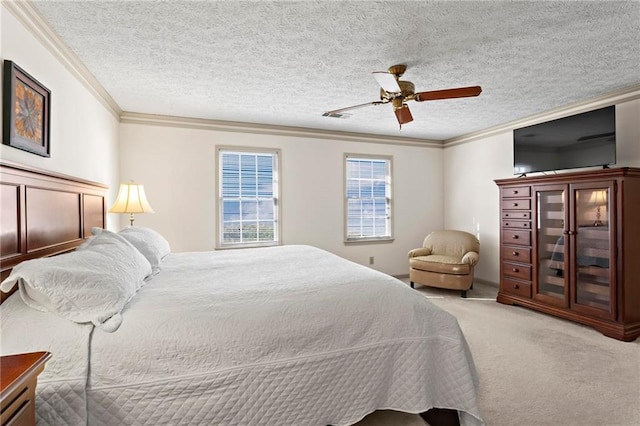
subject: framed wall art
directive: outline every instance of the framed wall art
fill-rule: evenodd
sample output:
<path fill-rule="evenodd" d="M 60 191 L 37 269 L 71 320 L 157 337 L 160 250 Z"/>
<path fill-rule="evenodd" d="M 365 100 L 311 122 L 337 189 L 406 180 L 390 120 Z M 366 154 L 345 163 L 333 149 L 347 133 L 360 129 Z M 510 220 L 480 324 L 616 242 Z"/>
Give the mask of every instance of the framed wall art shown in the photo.
<path fill-rule="evenodd" d="M 18 66 L 12 61 L 4 60 L 3 76 L 3 144 L 27 151 L 45 157 L 50 157 L 50 112 L 51 92 L 44 86 Z"/>

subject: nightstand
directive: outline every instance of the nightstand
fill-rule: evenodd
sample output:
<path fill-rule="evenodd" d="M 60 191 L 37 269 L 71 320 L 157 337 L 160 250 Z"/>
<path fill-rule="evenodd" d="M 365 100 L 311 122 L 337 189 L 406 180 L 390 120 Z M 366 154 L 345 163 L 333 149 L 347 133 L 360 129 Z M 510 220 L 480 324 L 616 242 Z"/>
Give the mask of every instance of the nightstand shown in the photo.
<path fill-rule="evenodd" d="M 48 352 L 35 352 L 0 357 L 0 425 L 35 426 L 35 392 L 38 375 L 43 371 L 45 364 L 52 355 Z"/>

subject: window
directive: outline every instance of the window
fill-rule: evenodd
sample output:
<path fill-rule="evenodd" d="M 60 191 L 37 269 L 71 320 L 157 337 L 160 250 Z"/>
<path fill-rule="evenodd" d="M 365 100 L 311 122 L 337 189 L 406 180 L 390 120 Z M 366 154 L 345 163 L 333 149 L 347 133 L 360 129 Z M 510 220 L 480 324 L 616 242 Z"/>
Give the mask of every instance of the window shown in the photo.
<path fill-rule="evenodd" d="M 218 177 L 218 247 L 223 248 L 277 245 L 279 241 L 278 164 L 279 151 L 275 150 L 244 149 L 234 148 L 219 148 L 217 161 Z"/>
<path fill-rule="evenodd" d="M 346 242 L 392 240 L 391 180 L 391 157 L 364 156 L 348 154 L 345 157 L 345 214 Z"/>

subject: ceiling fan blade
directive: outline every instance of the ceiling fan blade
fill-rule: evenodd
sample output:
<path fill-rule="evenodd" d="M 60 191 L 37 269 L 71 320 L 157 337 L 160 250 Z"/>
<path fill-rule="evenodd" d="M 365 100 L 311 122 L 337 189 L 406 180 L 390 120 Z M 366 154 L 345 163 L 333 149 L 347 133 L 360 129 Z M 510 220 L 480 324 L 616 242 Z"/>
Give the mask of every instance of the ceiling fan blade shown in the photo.
<path fill-rule="evenodd" d="M 334 114 L 338 114 L 345 111 L 359 108 L 374 105 L 378 105 L 386 103 L 388 103 L 384 101 L 375 101 L 362 104 L 347 107 L 339 109 L 328 111 L 323 113 L 322 115 L 325 116 L 330 116 Z"/>
<path fill-rule="evenodd" d="M 413 121 L 413 118 L 408 106 L 405 104 L 401 107 L 394 110 L 395 114 L 399 124 L 401 126 L 406 123 Z"/>
<path fill-rule="evenodd" d="M 394 75 L 387 72 L 373 72 L 372 74 L 378 83 L 382 88 L 384 90 L 389 93 L 401 93 L 401 89 Z"/>
<path fill-rule="evenodd" d="M 447 99 L 451 98 L 470 97 L 478 96 L 482 91 L 481 86 L 472 86 L 468 87 L 431 91 L 421 92 L 415 94 L 415 100 L 418 102 L 433 100 Z"/>

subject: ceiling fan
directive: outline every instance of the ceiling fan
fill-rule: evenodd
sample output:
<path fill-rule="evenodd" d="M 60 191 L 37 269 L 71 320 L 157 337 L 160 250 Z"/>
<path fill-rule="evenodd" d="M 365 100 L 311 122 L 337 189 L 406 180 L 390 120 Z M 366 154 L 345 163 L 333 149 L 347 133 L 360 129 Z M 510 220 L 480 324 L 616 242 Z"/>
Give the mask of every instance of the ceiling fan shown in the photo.
<path fill-rule="evenodd" d="M 324 112 L 323 116 L 342 118 L 342 112 L 349 110 L 368 106 L 392 103 L 393 109 L 401 129 L 401 126 L 414 120 L 406 102 L 414 100 L 419 102 L 455 98 L 478 96 L 482 90 L 480 86 L 473 86 L 421 92 L 415 93 L 415 86 L 411 81 L 399 80 L 406 70 L 407 66 L 402 64 L 392 66 L 386 71 L 373 72 L 373 76 L 381 87 L 380 94 L 380 100 Z"/>

